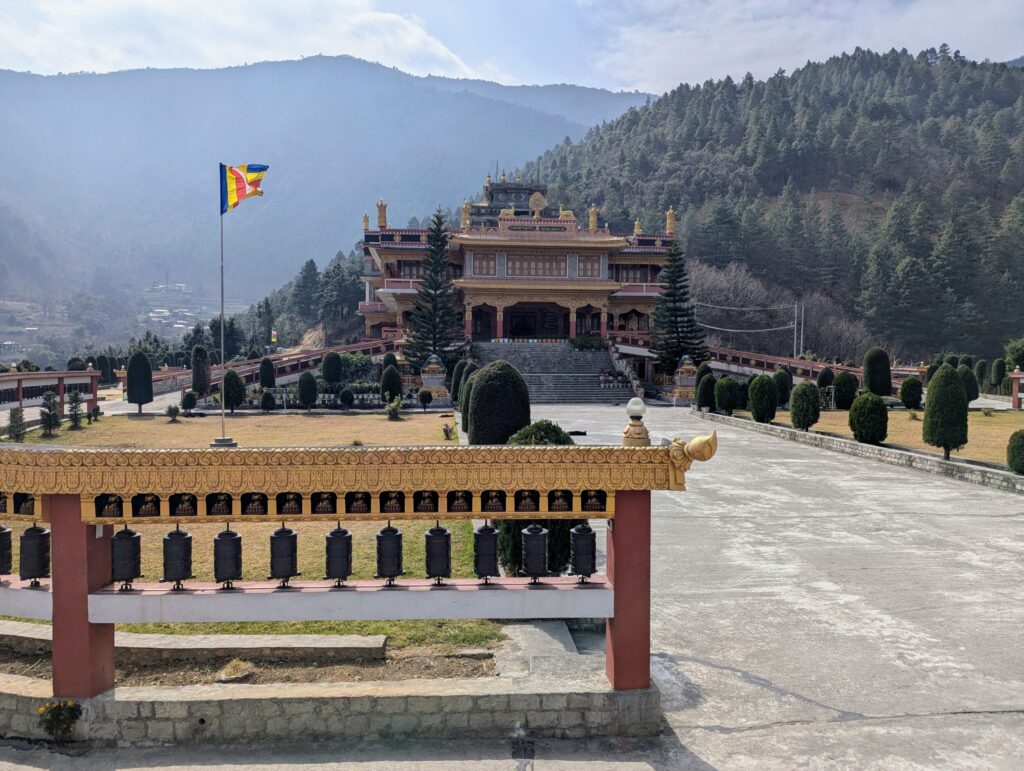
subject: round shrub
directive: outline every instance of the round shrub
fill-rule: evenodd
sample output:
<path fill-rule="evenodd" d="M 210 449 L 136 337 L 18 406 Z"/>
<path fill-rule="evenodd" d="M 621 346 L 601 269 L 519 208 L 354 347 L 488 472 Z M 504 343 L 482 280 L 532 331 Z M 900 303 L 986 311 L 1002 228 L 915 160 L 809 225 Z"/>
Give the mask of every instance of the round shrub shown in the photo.
<path fill-rule="evenodd" d="M 791 395 L 789 405 L 790 417 L 793 427 L 801 430 L 806 431 L 820 419 L 821 409 L 821 393 L 816 384 L 806 381 L 796 386 Z"/>
<path fill-rule="evenodd" d="M 960 358 L 957 354 L 950 354 L 945 358 L 944 363 L 948 364 L 955 369 L 955 368 L 959 366 Z"/>
<path fill-rule="evenodd" d="M 355 400 L 353 391 L 348 388 L 343 388 L 338 395 L 338 399 L 342 407 L 347 410 L 352 408 Z"/>
<path fill-rule="evenodd" d="M 300 405 L 308 411 L 316 404 L 317 394 L 317 389 L 316 380 L 311 372 L 307 371 L 301 374 L 298 381 L 297 397 Z"/>
<path fill-rule="evenodd" d="M 245 401 L 245 385 L 238 373 L 234 369 L 230 369 L 223 375 L 222 386 L 224 405 L 231 413 Z"/>
<path fill-rule="evenodd" d="M 324 381 L 330 384 L 336 384 L 341 381 L 342 367 L 341 357 L 337 352 L 331 351 L 324 356 L 321 367 L 322 376 Z"/>
<path fill-rule="evenodd" d="M 967 398 L 968 404 L 979 397 L 979 386 L 972 369 L 966 365 L 960 364 L 956 369 L 957 373 L 962 380 Z"/>
<path fill-rule="evenodd" d="M 844 371 L 837 374 L 834 383 L 834 396 L 835 406 L 837 409 L 846 410 L 850 409 L 856 396 L 858 385 L 857 378 L 851 373 Z"/>
<path fill-rule="evenodd" d="M 713 374 L 707 373 L 698 382 L 696 393 L 696 401 L 698 409 L 704 409 L 713 410 L 715 406 L 715 379 Z"/>
<path fill-rule="evenodd" d="M 276 401 L 272 392 L 268 390 L 264 390 L 261 396 L 260 405 L 261 410 L 265 412 L 273 411 L 276 407 Z"/>
<path fill-rule="evenodd" d="M 887 435 L 888 413 L 885 403 L 879 395 L 870 392 L 861 395 L 854 400 L 849 413 L 849 426 L 853 433 L 856 440 L 862 443 L 877 445 L 884 441 Z"/>
<path fill-rule="evenodd" d="M 431 391 L 424 389 L 419 392 L 418 397 L 420 403 L 424 412 L 433 400 L 433 396 Z"/>
<path fill-rule="evenodd" d="M 881 347 L 873 347 L 864 354 L 863 369 L 864 388 L 875 395 L 886 397 L 891 395 L 892 387 L 891 383 L 892 379 L 890 361 L 887 353 Z"/>
<path fill-rule="evenodd" d="M 899 398 L 903 405 L 908 409 L 919 409 L 922 403 L 923 389 L 923 385 L 918 378 L 912 376 L 903 380 L 900 385 L 899 392 Z"/>
<path fill-rule="evenodd" d="M 76 356 L 69 359 L 66 364 L 66 371 L 84 371 L 87 367 L 85 360 Z"/>
<path fill-rule="evenodd" d="M 1018 474 L 1024 474 L 1024 429 L 1020 429 L 1011 434 L 1007 448 L 1007 465 L 1010 470 Z"/>
<path fill-rule="evenodd" d="M 738 382 L 738 399 L 736 409 L 744 410 L 748 409 L 749 399 L 749 393 L 750 379 L 745 379 Z"/>
<path fill-rule="evenodd" d="M 772 378 L 776 387 L 778 406 L 782 406 L 788 403 L 793 385 L 792 375 L 786 370 L 781 369 L 772 374 Z"/>
<path fill-rule="evenodd" d="M 1001 358 L 998 358 L 993 361 L 989 379 L 990 386 L 994 389 L 998 389 L 1006 375 L 1006 364 L 1005 360 Z"/>
<path fill-rule="evenodd" d="M 466 404 L 468 404 L 463 392 L 470 377 L 479 370 L 479 366 L 473 362 L 469 362 L 464 369 L 459 383 L 458 400 L 461 411 Z"/>
<path fill-rule="evenodd" d="M 963 381 L 958 372 L 951 365 L 943 364 L 930 382 L 926 403 L 923 430 L 923 439 L 928 444 L 943 449 L 945 460 L 949 459 L 951 450 L 958 449 L 964 446 L 968 439 L 968 400 Z"/>
<path fill-rule="evenodd" d="M 272 360 L 268 356 L 261 359 L 259 370 L 259 384 L 261 388 L 273 388 L 276 384 L 276 377 L 275 368 Z"/>
<path fill-rule="evenodd" d="M 388 366 L 394 366 L 397 370 L 398 366 L 397 358 L 394 353 L 388 352 L 383 356 L 382 361 L 382 373 Z"/>
<path fill-rule="evenodd" d="M 512 445 L 571 445 L 576 444 L 571 436 L 557 424 L 547 419 L 543 419 L 534 422 L 516 432 L 509 439 L 507 444 Z"/>
<path fill-rule="evenodd" d="M 380 388 L 380 397 L 386 404 L 397 397 L 401 397 L 403 393 L 402 379 L 398 370 L 394 365 L 389 365 L 384 370 L 381 377 Z"/>
<path fill-rule="evenodd" d="M 190 390 L 184 394 L 181 400 L 181 406 L 187 416 L 196 406 L 198 401 L 198 397 L 195 391 Z"/>
<path fill-rule="evenodd" d="M 451 389 L 451 394 L 454 401 L 458 402 L 461 383 L 463 378 L 463 374 L 469 362 L 465 359 L 460 359 L 455 365 L 452 372 Z"/>
<path fill-rule="evenodd" d="M 715 382 L 713 388 L 715 407 L 726 414 L 731 415 L 734 410 L 739 408 L 741 397 L 741 388 L 739 383 L 734 379 L 728 375 Z"/>
<path fill-rule="evenodd" d="M 749 405 L 754 421 L 761 423 L 770 423 L 775 417 L 778 404 L 778 398 L 776 386 L 774 380 L 766 375 L 759 375 L 750 380 L 749 391 Z"/>
<path fill-rule="evenodd" d="M 709 362 L 705 361 L 698 365 L 695 375 L 695 381 L 698 385 L 705 375 L 709 374 L 713 375 L 714 374 Z"/>
<path fill-rule="evenodd" d="M 469 441 L 471 445 L 504 445 L 512 435 L 530 423 L 530 406 L 528 386 L 519 371 L 507 361 L 499 359 L 484 366 L 473 376 L 474 382 L 468 407 L 470 412 L 469 429 Z"/>
<path fill-rule="evenodd" d="M 824 367 L 818 374 L 816 378 L 816 384 L 820 390 L 834 384 L 835 376 L 834 371 L 829 367 Z"/>
<path fill-rule="evenodd" d="M 925 375 L 925 385 L 929 384 L 932 378 L 938 369 L 941 365 L 937 363 L 933 363 L 928 366 Z"/>
<path fill-rule="evenodd" d="M 470 372 L 467 370 L 462 383 L 461 388 L 460 400 L 462 405 L 461 412 L 461 419 L 462 429 L 468 436 L 470 425 L 470 415 L 469 404 L 471 403 L 473 386 L 475 382 L 476 371 Z"/>
<path fill-rule="evenodd" d="M 979 359 L 974 365 L 974 370 L 975 378 L 978 384 L 979 390 L 984 390 L 987 384 L 988 370 L 988 364 L 986 359 Z"/>
<path fill-rule="evenodd" d="M 972 356 L 968 355 L 964 355 L 960 357 L 958 366 L 965 366 L 973 370 L 974 366 L 974 360 Z"/>

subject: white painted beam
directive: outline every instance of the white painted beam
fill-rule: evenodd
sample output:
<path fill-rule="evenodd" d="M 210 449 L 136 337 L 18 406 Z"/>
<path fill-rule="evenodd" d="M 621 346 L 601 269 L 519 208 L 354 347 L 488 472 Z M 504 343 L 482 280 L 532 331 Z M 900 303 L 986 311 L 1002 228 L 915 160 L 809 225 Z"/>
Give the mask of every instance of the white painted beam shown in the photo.
<path fill-rule="evenodd" d="M 29 588 L 29 581 L 12 580 L 0 582 L 0 615 L 40 620 L 52 620 L 52 597 L 48 583 L 37 588 Z"/>
<path fill-rule="evenodd" d="M 89 621 L 96 623 L 212 622 L 340 620 L 392 620 L 473 618 L 494 619 L 607 618 L 613 615 L 613 589 L 601 579 L 583 585 L 564 579 L 547 579 L 538 585 L 531 585 L 524 579 L 500 579 L 487 586 L 471 580 L 456 580 L 437 587 L 424 580 L 403 582 L 388 588 L 377 582 L 357 582 L 339 589 L 326 582 L 296 584 L 284 590 L 268 583 L 236 584 L 236 589 L 224 590 L 210 584 L 193 584 L 178 592 L 165 585 L 137 585 L 132 592 L 119 592 L 114 586 L 89 595 Z"/>

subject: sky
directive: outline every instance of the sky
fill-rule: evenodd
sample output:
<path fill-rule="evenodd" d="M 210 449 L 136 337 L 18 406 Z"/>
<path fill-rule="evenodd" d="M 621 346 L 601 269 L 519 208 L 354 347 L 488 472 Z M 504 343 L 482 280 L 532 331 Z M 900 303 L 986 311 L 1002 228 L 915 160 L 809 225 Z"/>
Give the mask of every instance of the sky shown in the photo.
<path fill-rule="evenodd" d="M 215 0 L 0 0 L 0 68 L 44 74 L 85 71 L 101 72 L 148 67 L 212 68 L 315 55 L 349 54 L 413 73 L 479 78 L 508 83 L 568 83 L 661 94 L 679 84 L 751 73 L 760 78 L 855 48 L 920 50 L 946 42 L 969 58 L 1002 61 L 1024 55 L 1024 0 L 645 0 L 474 0 Z"/>

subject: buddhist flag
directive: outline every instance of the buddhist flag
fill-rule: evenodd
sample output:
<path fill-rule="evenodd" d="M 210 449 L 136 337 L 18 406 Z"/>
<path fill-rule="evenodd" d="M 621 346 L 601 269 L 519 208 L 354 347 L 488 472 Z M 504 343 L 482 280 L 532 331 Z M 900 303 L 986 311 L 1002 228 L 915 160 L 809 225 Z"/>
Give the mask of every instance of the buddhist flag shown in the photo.
<path fill-rule="evenodd" d="M 271 343 L 277 343 L 278 341 L 278 332 L 276 329 L 272 329 L 271 332 Z"/>
<path fill-rule="evenodd" d="M 261 183 L 269 167 L 263 164 L 251 164 L 236 166 L 220 165 L 221 215 L 235 208 L 246 198 L 254 196 L 260 196 L 264 193 L 260 188 Z"/>

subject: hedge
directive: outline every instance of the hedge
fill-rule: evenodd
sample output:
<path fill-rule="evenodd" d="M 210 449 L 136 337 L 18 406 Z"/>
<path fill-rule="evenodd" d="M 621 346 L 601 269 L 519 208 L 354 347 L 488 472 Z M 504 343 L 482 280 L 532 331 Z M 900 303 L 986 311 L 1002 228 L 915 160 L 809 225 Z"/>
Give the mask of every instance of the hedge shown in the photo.
<path fill-rule="evenodd" d="M 698 381 L 698 385 L 696 391 L 696 401 L 698 409 L 704 409 L 713 410 L 715 407 L 715 380 L 714 375 L 708 372 Z"/>
<path fill-rule="evenodd" d="M 311 372 L 307 371 L 301 374 L 298 381 L 297 397 L 300 405 L 308 411 L 316 404 L 317 396 L 317 391 L 316 380 Z"/>
<path fill-rule="evenodd" d="M 856 440 L 862 443 L 877 445 L 884 441 L 887 435 L 888 417 L 888 410 L 882 398 L 876 394 L 870 392 L 858 396 L 854 401 L 850 409 L 848 422 Z"/>
<path fill-rule="evenodd" d="M 727 375 L 714 383 L 713 390 L 715 407 L 720 411 L 730 416 L 734 410 L 740 408 L 741 396 L 741 388 L 739 383 L 735 379 Z"/>
<path fill-rule="evenodd" d="M 750 380 L 749 393 L 749 405 L 754 421 L 761 423 L 770 423 L 775 417 L 778 405 L 778 398 L 776 386 L 774 380 L 766 375 L 759 375 Z"/>
<path fill-rule="evenodd" d="M 276 407 L 276 401 L 272 392 L 268 390 L 264 390 L 261 396 L 260 405 L 261 409 L 265 412 L 273 411 Z"/>

